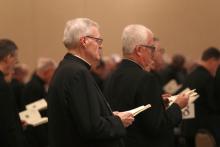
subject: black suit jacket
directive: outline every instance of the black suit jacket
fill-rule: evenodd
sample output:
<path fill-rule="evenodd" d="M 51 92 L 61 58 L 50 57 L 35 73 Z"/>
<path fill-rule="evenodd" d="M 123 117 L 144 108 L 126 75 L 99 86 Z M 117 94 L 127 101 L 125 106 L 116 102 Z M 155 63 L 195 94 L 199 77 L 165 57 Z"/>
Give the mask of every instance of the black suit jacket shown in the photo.
<path fill-rule="evenodd" d="M 41 79 L 40 78 L 40 77 L 35 74 L 34 73 L 31 79 L 26 85 L 23 92 L 23 101 L 24 105 L 25 105 L 38 100 L 42 98 L 46 98 L 47 93 L 45 89 L 45 82 Z"/>
<path fill-rule="evenodd" d="M 178 84 L 182 84 L 185 80 L 187 73 L 187 72 L 184 68 L 180 69 L 177 68 L 172 65 L 169 65 L 162 70 L 158 72 L 159 77 L 160 76 L 162 84 L 163 84 L 163 86 L 167 84 L 170 80 L 175 79 Z"/>
<path fill-rule="evenodd" d="M 34 74 L 33 75 L 30 81 L 25 85 L 22 96 L 23 102 L 23 107 L 28 104 L 38 100 L 44 98 L 46 99 L 47 93 L 45 87 L 45 83 L 38 75 Z M 33 147 L 43 147 L 48 146 L 48 125 L 46 124 L 41 125 L 36 127 L 28 127 L 26 131 L 26 135 L 29 141 Z M 47 116 L 47 110 L 43 110 L 41 111 L 40 112 L 42 117 Z"/>
<path fill-rule="evenodd" d="M 180 90 L 184 89 L 184 88 L 188 87 L 191 89 L 196 89 L 196 92 L 200 95 L 198 99 L 195 102 L 195 119 L 185 120 L 183 122 L 182 126 L 184 135 L 190 137 L 194 137 L 197 130 L 202 128 L 205 129 L 209 129 L 213 126 L 215 126 L 220 123 L 219 118 L 216 114 L 217 114 L 217 110 L 219 106 L 217 105 L 216 100 L 214 96 L 214 78 L 204 67 L 200 66 L 198 66 L 192 73 L 188 75 L 185 82 Z"/>
<path fill-rule="evenodd" d="M 17 110 L 20 111 L 24 110 L 25 109 L 22 101 L 22 96 L 25 85 L 25 84 L 22 83 L 16 79 L 12 79 L 11 84 L 14 95 L 16 102 Z"/>
<path fill-rule="evenodd" d="M 220 104 L 220 66 L 219 66 L 216 73 L 215 80 L 215 98 L 217 102 L 217 106 L 219 106 Z M 218 114 L 220 114 L 220 107 L 218 107 Z"/>
<path fill-rule="evenodd" d="M 135 117 L 135 122 L 127 129 L 126 146 L 129 147 L 145 146 L 150 147 L 171 147 L 174 145 L 173 136 L 173 127 L 179 123 L 181 119 L 181 112 L 179 106 L 173 104 L 166 112 L 161 95 L 161 89 L 155 76 L 143 70 L 139 65 L 132 61 L 125 59 L 121 62 L 118 68 L 105 83 L 104 93 L 111 106 L 114 110 L 125 111 L 142 105 L 151 104 L 153 107 L 141 113 Z"/>
<path fill-rule="evenodd" d="M 70 54 L 66 54 L 64 58 L 59 65 L 52 80 L 49 90 L 48 96 L 49 120 L 49 147 L 64 147 L 68 146 L 77 147 L 121 147 L 122 145 L 120 138 L 125 135 L 125 130 L 121 121 L 119 117 L 113 116 L 110 108 L 105 99 L 105 98 L 94 80 L 89 70 L 89 66 L 86 62 L 79 58 Z"/>
<path fill-rule="evenodd" d="M 12 93 L 12 90 L 9 84 L 5 82 L 4 77 L 2 72 L 0 70 L 0 120 L 0 146 L 3 147 L 25 147 L 27 144 L 26 140 L 24 136 L 20 121 L 16 107 L 15 100 Z"/>

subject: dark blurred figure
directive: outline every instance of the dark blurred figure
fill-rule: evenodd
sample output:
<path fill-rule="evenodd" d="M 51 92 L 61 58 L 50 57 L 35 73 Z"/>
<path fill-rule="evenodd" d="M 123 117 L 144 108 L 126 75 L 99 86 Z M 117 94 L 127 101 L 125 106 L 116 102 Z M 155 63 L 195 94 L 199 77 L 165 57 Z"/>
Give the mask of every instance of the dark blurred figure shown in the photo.
<path fill-rule="evenodd" d="M 13 74 L 12 75 L 11 85 L 13 90 L 14 96 L 16 101 L 17 109 L 19 112 L 25 109 L 23 105 L 22 104 L 22 95 L 25 85 L 29 71 L 26 65 L 24 64 L 19 64 L 15 65 Z"/>
<path fill-rule="evenodd" d="M 101 59 L 97 66 L 94 67 L 94 65 L 91 69 L 91 72 L 93 77 L 94 77 L 95 80 L 102 92 L 103 88 L 103 85 L 104 81 L 106 78 L 107 77 L 106 72 L 106 63 L 102 60 Z"/>
<path fill-rule="evenodd" d="M 150 69 L 151 73 L 155 75 L 157 79 L 161 86 L 161 90 L 163 85 L 161 77 L 159 74 L 159 73 L 163 68 L 164 70 L 165 64 L 163 57 L 164 53 L 165 53 L 165 49 L 163 48 L 161 48 L 160 43 L 160 42 L 159 38 L 155 38 L 154 36 L 154 44 L 156 48 L 152 59 L 153 59 L 153 61 L 151 65 L 150 64 Z"/>
<path fill-rule="evenodd" d="M 198 61 L 197 61 L 191 59 L 187 60 L 187 62 L 185 63 L 185 67 L 187 71 L 187 74 L 189 74 L 193 71 L 195 70 L 198 65 Z"/>
<path fill-rule="evenodd" d="M 39 58 L 37 65 L 36 70 L 31 79 L 25 86 L 22 98 L 23 100 L 23 104 L 26 105 L 30 103 L 38 100 L 43 98 L 47 100 L 47 88 L 49 84 L 55 70 L 56 66 L 56 64 L 52 59 L 48 58 Z M 27 137 L 31 143 L 33 147 L 44 147 L 48 146 L 48 124 L 44 124 L 36 127 L 29 127 L 26 131 Z M 47 116 L 47 110 L 44 110 L 40 112 L 42 117 Z"/>
<path fill-rule="evenodd" d="M 25 105 L 43 98 L 46 98 L 47 94 L 47 88 L 55 70 L 56 66 L 56 64 L 52 59 L 48 58 L 39 58 L 37 65 L 36 71 L 34 73 L 31 79 L 26 85 L 24 90 L 23 97 L 24 105 Z"/>
<path fill-rule="evenodd" d="M 159 72 L 165 68 L 165 64 L 164 57 L 163 57 L 165 53 L 165 49 L 161 47 L 159 38 L 154 37 L 154 44 L 156 48 L 152 60 L 153 58 L 153 61 L 150 67 L 150 71 L 155 77 L 155 78 L 159 84 L 158 88 L 162 91 L 163 94 L 162 97 L 164 101 L 164 103 L 166 106 L 169 102 L 168 97 L 169 96 L 171 95 L 166 93 L 165 92 L 163 89 L 163 85 L 161 77 L 159 73 L 161 73 Z M 181 131 L 180 125 L 176 126 L 172 132 L 172 134 L 174 137 L 175 147 L 180 147 L 185 145 L 183 141 L 184 140 L 182 136 Z"/>
<path fill-rule="evenodd" d="M 117 67 L 121 60 L 121 57 L 120 56 L 116 54 L 113 54 L 109 57 L 105 57 L 102 59 L 100 61 L 96 67 L 92 67 L 91 70 L 92 74 L 94 78 L 101 90 L 103 90 L 104 83 L 108 76 L 115 70 L 116 70 Z"/>
<path fill-rule="evenodd" d="M 0 146 L 3 147 L 26 147 L 27 143 L 23 133 L 21 122 L 16 108 L 16 104 L 10 84 L 5 81 L 5 76 L 11 73 L 12 73 L 13 69 L 14 66 L 17 61 L 17 48 L 16 44 L 12 41 L 7 39 L 0 39 L 0 99 L 1 97 L 0 104 L 0 119 L 1 117 L 0 126 Z"/>
<path fill-rule="evenodd" d="M 162 79 L 162 81 L 163 85 L 167 84 L 170 80 L 175 79 L 178 84 L 182 84 L 184 81 L 187 74 L 187 72 L 185 68 L 184 67 L 185 61 L 185 57 L 181 55 L 177 55 L 179 54 L 173 56 L 171 64 L 166 67 L 159 73 Z"/>
<path fill-rule="evenodd" d="M 196 89 L 196 92 L 200 95 L 199 97 L 195 102 L 195 119 L 192 119 L 184 120 L 182 126 L 183 132 L 187 140 L 187 142 L 190 147 L 194 145 L 195 135 L 199 129 L 205 129 L 210 131 L 214 136 L 217 142 L 219 142 L 220 140 L 220 136 L 219 132 L 220 126 L 220 115 L 217 114 L 217 110 L 219 106 L 217 105 L 216 100 L 214 96 L 214 79 L 216 72 L 217 68 L 219 65 L 220 58 L 220 54 L 219 49 L 212 47 L 210 47 L 203 52 L 201 59 L 201 61 L 194 71 L 190 73 L 187 77 L 185 83 L 184 81 L 183 87 L 179 90 L 182 90 L 187 87 L 191 89 Z"/>
<path fill-rule="evenodd" d="M 104 58 L 104 62 L 106 63 L 106 73 L 108 77 L 115 69 L 116 71 L 116 69 L 118 65 L 121 61 L 121 57 L 117 54 L 111 54 L 113 55 L 109 55 L 111 56 L 109 57 Z"/>
<path fill-rule="evenodd" d="M 220 66 L 219 66 L 216 73 L 215 80 L 215 96 L 217 103 L 218 106 L 220 106 Z M 219 108 L 218 111 L 219 116 L 220 114 L 220 107 L 218 107 Z"/>

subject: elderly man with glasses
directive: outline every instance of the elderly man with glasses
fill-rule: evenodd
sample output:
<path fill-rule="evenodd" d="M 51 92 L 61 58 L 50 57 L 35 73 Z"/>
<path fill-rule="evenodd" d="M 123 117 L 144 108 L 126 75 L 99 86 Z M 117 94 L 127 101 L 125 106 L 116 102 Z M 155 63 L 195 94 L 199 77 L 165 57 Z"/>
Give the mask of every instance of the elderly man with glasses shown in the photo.
<path fill-rule="evenodd" d="M 112 108 L 114 110 L 124 111 L 130 109 L 143 105 L 151 104 L 151 108 L 137 115 L 133 124 L 127 128 L 127 135 L 125 139 L 125 143 L 126 147 L 174 147 L 173 137 L 173 133 L 172 133 L 174 126 L 178 125 L 182 118 L 181 109 L 187 105 L 188 100 L 188 96 L 180 95 L 174 103 L 167 110 L 163 104 L 163 101 L 161 97 L 162 92 L 160 89 L 158 82 L 153 75 L 146 70 L 152 62 L 152 58 L 154 54 L 155 46 L 154 48 L 153 34 L 150 30 L 142 25 L 128 25 L 124 30 L 122 34 L 122 50 L 124 58 L 116 70 L 106 82 L 105 84 L 104 93 Z"/>
<path fill-rule="evenodd" d="M 68 21 L 65 28 L 63 42 L 68 51 L 64 58 L 60 63 L 51 82 L 48 95 L 49 123 L 49 146 L 54 147 L 122 147 L 123 143 L 121 139 L 125 134 L 125 127 L 130 126 L 134 119 L 132 114 L 128 112 L 121 112 L 113 113 L 110 107 L 98 86 L 94 80 L 90 72 L 90 67 L 95 65 L 100 59 L 100 50 L 102 47 L 102 40 L 100 36 L 99 28 L 97 23 L 87 18 L 78 18 L 73 20 Z"/>

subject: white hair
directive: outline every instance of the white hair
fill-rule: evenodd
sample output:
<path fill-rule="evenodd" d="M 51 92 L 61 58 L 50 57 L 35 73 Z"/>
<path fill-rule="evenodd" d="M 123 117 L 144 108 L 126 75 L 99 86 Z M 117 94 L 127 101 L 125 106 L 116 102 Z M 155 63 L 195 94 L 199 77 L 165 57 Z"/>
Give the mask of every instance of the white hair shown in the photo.
<path fill-rule="evenodd" d="M 112 54 L 111 57 L 112 60 L 116 63 L 117 63 L 121 62 L 122 58 L 121 59 L 120 55 L 116 54 Z"/>
<path fill-rule="evenodd" d="M 79 45 L 79 41 L 80 37 L 86 36 L 91 34 L 91 27 L 94 27 L 99 28 L 99 25 L 94 21 L 87 18 L 75 18 L 77 19 L 70 20 L 67 22 L 64 31 L 63 42 L 66 48 L 69 49 L 77 47 Z"/>
<path fill-rule="evenodd" d="M 143 45 L 147 43 L 151 38 L 152 40 L 153 35 L 152 31 L 144 26 L 142 25 L 137 24 L 133 24 L 125 27 L 122 34 L 122 44 L 123 54 L 127 54 L 132 53 L 136 45 Z"/>
<path fill-rule="evenodd" d="M 52 68 L 56 68 L 56 66 L 57 66 L 55 61 L 53 59 L 49 58 L 42 57 L 38 59 L 36 70 L 39 71 L 43 71 L 47 70 L 52 67 Z"/>

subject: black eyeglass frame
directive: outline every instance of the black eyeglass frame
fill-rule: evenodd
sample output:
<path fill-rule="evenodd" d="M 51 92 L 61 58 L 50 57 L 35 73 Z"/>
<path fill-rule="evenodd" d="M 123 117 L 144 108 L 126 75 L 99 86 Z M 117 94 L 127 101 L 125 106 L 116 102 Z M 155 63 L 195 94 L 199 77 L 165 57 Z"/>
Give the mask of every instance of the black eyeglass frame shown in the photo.
<path fill-rule="evenodd" d="M 137 45 L 143 47 L 148 48 L 153 52 L 155 52 L 156 48 L 156 47 L 152 45 L 153 46 L 147 45 Z"/>
<path fill-rule="evenodd" d="M 91 36 L 84 36 L 92 39 L 94 39 L 97 43 L 98 45 L 102 45 L 103 41 L 103 39 L 101 38 L 99 38 Z"/>

